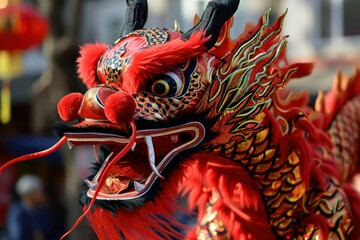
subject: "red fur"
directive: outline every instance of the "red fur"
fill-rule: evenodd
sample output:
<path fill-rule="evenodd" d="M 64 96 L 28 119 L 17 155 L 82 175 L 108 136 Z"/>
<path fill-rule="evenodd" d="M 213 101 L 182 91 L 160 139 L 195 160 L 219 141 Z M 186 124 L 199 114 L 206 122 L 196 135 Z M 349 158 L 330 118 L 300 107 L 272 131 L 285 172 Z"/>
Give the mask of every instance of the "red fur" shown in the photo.
<path fill-rule="evenodd" d="M 114 214 L 104 209 L 96 208 L 87 215 L 88 220 L 95 231 L 99 239 L 122 239 L 119 232 L 121 231 L 125 239 L 151 239 L 155 240 L 159 239 L 184 239 L 184 234 L 173 230 L 176 228 L 187 232 L 190 227 L 177 222 L 174 217 L 175 213 L 185 212 L 189 215 L 189 211 L 177 205 L 179 191 L 185 177 L 184 174 L 186 168 L 192 165 L 190 161 L 186 164 L 181 164 L 178 169 L 172 171 L 171 176 L 166 177 L 166 180 L 161 183 L 161 191 L 157 193 L 153 200 L 146 201 L 142 207 L 129 211 L 122 209 L 117 210 Z M 113 229 L 117 231 L 107 231 Z"/>
<path fill-rule="evenodd" d="M 132 96 L 125 92 L 118 92 L 108 97 L 105 103 L 105 114 L 106 116 L 111 122 L 119 124 L 128 123 L 131 121 L 135 113 L 136 104 Z"/>
<path fill-rule="evenodd" d="M 97 42 L 98 43 L 92 44 L 86 44 L 80 48 L 80 56 L 77 60 L 78 66 L 78 73 L 84 84 L 89 88 L 102 83 L 98 78 L 97 75 L 97 64 L 100 57 L 103 53 L 107 50 L 108 46 Z"/>
<path fill-rule="evenodd" d="M 267 214 L 256 183 L 250 176 L 248 172 L 241 166 L 225 158 L 208 154 L 196 154 L 192 156 L 195 160 L 191 168 L 188 168 L 187 174 L 187 178 L 183 185 L 184 194 L 188 193 L 189 208 L 198 208 L 198 220 L 200 223 L 206 211 L 207 202 L 209 204 L 213 192 L 217 192 L 221 195 L 213 207 L 213 211 L 217 211 L 219 218 L 223 221 L 231 239 L 276 239 L 267 220 Z M 194 236 L 194 231 L 188 237 Z"/>
<path fill-rule="evenodd" d="M 286 97 L 279 97 L 284 94 L 280 91 L 278 91 L 273 95 L 274 107 L 273 109 L 275 114 L 281 116 L 289 122 L 293 122 L 296 118 L 293 129 L 286 133 L 282 133 L 280 137 L 276 136 L 280 143 L 281 156 L 283 158 L 288 156 L 289 151 L 296 151 L 301 159 L 300 164 L 300 168 L 302 179 L 306 187 L 309 187 L 311 180 L 316 181 L 319 186 L 323 188 L 325 187 L 325 181 L 324 176 L 330 174 L 338 177 L 335 164 L 334 165 L 332 159 L 324 158 L 322 154 L 317 151 L 317 146 L 322 146 L 331 151 L 332 143 L 329 137 L 322 129 L 317 127 L 318 121 L 318 115 L 311 110 L 308 110 L 307 104 L 309 96 L 307 92 L 303 92 L 297 94 L 293 92 Z M 322 159 L 322 163 L 319 167 L 315 159 Z M 278 123 L 272 121 L 268 121 L 274 128 Z M 271 114 L 269 112 L 267 118 L 269 118 Z M 303 115 L 305 117 L 298 117 Z"/>
<path fill-rule="evenodd" d="M 189 40 L 185 41 L 180 38 L 177 38 L 162 45 L 158 45 L 144 49 L 133 55 L 130 63 L 122 74 L 122 88 L 130 93 L 134 93 L 144 89 L 146 80 L 150 80 L 159 74 L 167 72 L 179 67 L 180 64 L 185 63 L 189 60 L 192 59 L 206 51 L 204 44 L 209 39 L 204 37 L 203 31 L 199 31 L 191 36 Z"/>
<path fill-rule="evenodd" d="M 254 180 L 252 180 L 246 170 L 239 165 L 219 156 L 204 154 L 197 154 L 185 159 L 179 167 L 171 172 L 171 176 L 165 176 L 166 180 L 161 182 L 161 189 L 153 199 L 146 202 L 143 207 L 137 208 L 129 212 L 122 209 L 113 214 L 106 210 L 97 208 L 86 216 L 100 239 L 120 239 L 118 231 L 109 231 L 113 228 L 121 231 L 126 239 L 192 239 L 195 229 L 191 230 L 191 226 L 185 226 L 173 219 L 174 214 L 182 211 L 189 212 L 178 205 L 178 193 L 188 194 L 188 206 L 193 209 L 197 208 L 199 221 L 205 215 L 206 204 L 210 199 L 212 193 L 205 188 L 220 192 L 221 196 L 214 206 L 214 211 L 218 211 L 219 216 L 223 221 L 232 239 L 275 239 L 267 219 L 266 211 Z M 174 227 L 188 233 L 188 237 L 174 231 Z"/>
<path fill-rule="evenodd" d="M 77 119 L 79 115 L 78 112 L 80 108 L 82 102 L 83 96 L 81 93 L 70 93 L 62 98 L 59 102 L 57 106 L 58 111 L 60 118 L 64 121 L 71 121 Z"/>
<path fill-rule="evenodd" d="M 299 223 L 302 224 L 305 226 L 312 224 L 318 227 L 319 229 L 319 233 L 320 239 L 328 239 L 330 230 L 330 228 L 327 222 L 327 218 L 325 216 L 316 214 L 311 214 L 303 219 L 303 222 Z"/>

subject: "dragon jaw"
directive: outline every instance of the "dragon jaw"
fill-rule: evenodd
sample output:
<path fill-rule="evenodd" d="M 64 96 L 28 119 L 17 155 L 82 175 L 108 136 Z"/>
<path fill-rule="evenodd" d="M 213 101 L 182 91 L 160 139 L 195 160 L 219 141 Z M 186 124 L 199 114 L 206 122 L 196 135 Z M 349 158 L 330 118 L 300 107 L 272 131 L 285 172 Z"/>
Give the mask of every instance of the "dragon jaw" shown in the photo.
<path fill-rule="evenodd" d="M 100 200 L 129 200 L 144 196 L 150 190 L 154 183 L 159 177 L 163 178 L 161 175 L 165 169 L 174 158 L 178 154 L 188 149 L 196 147 L 203 139 L 205 135 L 205 130 L 202 124 L 198 122 L 190 122 L 177 126 L 168 128 L 140 130 L 136 132 L 136 139 L 129 152 L 123 158 L 118 161 L 117 165 L 128 170 L 123 173 L 126 175 L 120 175 L 115 172 L 110 172 L 97 198 Z M 64 132 L 63 134 L 67 139 L 70 146 L 93 145 L 94 149 L 95 157 L 98 157 L 100 146 L 106 145 L 110 151 L 108 155 L 101 164 L 99 169 L 93 178 L 85 181 L 89 188 L 87 195 L 91 198 L 93 197 L 99 182 L 99 178 L 109 163 L 114 160 L 124 146 L 129 143 L 129 138 L 116 134 L 96 133 L 88 132 L 84 133 L 78 132 Z"/>

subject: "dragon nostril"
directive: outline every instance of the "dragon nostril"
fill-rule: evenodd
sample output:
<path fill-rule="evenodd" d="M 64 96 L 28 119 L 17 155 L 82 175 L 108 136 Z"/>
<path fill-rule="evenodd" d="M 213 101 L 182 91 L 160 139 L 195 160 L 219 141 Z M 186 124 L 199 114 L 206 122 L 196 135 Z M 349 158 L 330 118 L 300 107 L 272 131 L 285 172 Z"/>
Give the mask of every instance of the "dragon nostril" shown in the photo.
<path fill-rule="evenodd" d="M 121 91 L 117 92 L 112 95 L 108 97 L 105 103 L 105 114 L 108 119 L 112 122 L 117 124 L 130 123 L 135 113 L 136 105 L 133 97 L 129 94 L 125 92 Z"/>

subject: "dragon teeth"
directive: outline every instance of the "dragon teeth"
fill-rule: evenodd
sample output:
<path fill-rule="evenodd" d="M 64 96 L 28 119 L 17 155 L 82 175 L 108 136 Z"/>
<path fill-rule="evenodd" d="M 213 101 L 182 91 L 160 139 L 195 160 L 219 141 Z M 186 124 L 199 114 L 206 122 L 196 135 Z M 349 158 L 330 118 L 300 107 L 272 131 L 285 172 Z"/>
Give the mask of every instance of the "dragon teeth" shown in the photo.
<path fill-rule="evenodd" d="M 159 177 L 163 179 L 165 178 L 159 173 L 157 168 L 155 164 L 155 153 L 152 138 L 151 136 L 145 136 L 145 142 L 147 146 L 148 150 L 148 158 L 150 166 L 155 174 Z"/>
<path fill-rule="evenodd" d="M 70 150 L 72 149 L 74 145 L 73 145 L 68 139 L 67 144 Z"/>
<path fill-rule="evenodd" d="M 136 181 L 134 181 L 134 187 L 137 192 L 141 192 L 145 189 L 146 185 L 138 182 Z"/>
<path fill-rule="evenodd" d="M 137 145 L 135 141 L 131 148 L 132 151 L 134 151 Z"/>
<path fill-rule="evenodd" d="M 95 191 L 98 185 L 98 184 L 96 181 L 95 183 L 87 179 L 84 179 L 84 181 L 87 185 L 92 191 Z"/>

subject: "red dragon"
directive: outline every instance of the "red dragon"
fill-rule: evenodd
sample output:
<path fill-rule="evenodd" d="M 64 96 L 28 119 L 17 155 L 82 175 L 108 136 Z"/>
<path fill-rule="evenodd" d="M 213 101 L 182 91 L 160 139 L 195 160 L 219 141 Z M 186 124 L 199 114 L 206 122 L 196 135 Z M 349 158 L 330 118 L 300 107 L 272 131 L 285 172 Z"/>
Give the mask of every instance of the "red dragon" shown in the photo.
<path fill-rule="evenodd" d="M 85 212 L 79 219 L 86 217 L 100 239 L 355 239 L 360 239 L 359 226 L 360 215 L 359 196 L 351 184 L 358 166 L 360 114 L 356 114 L 360 107 L 360 71 L 349 77 L 338 74 L 334 87 L 327 95 L 319 94 L 315 109 L 308 107 L 308 93 L 289 92 L 282 89 L 289 79 L 305 76 L 311 72 L 312 65 L 305 63 L 289 64 L 285 56 L 286 36 L 280 36 L 285 13 L 270 26 L 268 12 L 255 24 L 248 24 L 243 34 L 233 41 L 229 36 L 233 15 L 239 4 L 239 0 L 214 0 L 209 2 L 201 18 L 197 17 L 193 28 L 186 32 L 161 28 L 143 29 L 147 16 L 147 2 L 142 0 L 128 0 L 125 25 L 120 38 L 110 46 L 98 43 L 82 46 L 78 63 L 78 74 L 88 88 L 86 94 L 72 93 L 62 98 L 57 106 L 62 122 L 56 129 L 62 139 L 51 149 L 16 159 L 3 166 L 0 170 L 15 162 L 43 156 L 67 142 L 71 145 L 93 145 L 96 158 L 92 176 L 87 177 L 80 200 Z"/>

